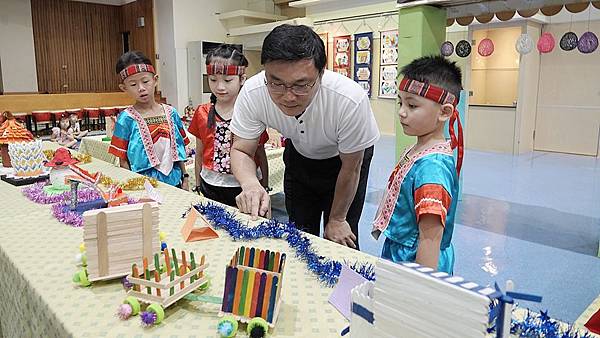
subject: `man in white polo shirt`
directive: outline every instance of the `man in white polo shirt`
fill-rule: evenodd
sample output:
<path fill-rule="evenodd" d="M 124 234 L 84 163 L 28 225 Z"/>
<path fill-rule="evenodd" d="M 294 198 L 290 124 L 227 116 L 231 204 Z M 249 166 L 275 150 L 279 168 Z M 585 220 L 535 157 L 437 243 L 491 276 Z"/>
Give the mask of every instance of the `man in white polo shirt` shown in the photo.
<path fill-rule="evenodd" d="M 231 168 L 243 191 L 236 199 L 240 211 L 257 216 L 266 216 L 270 211 L 270 197 L 256 177 L 256 165 L 253 159 L 260 135 L 268 127 L 276 129 L 287 139 L 284 155 L 285 169 L 284 188 L 287 210 L 290 220 L 303 230 L 319 236 L 321 217 L 325 220 L 324 237 L 335 242 L 354 248 L 358 248 L 358 225 L 364 202 L 368 175 L 374 144 L 379 138 L 379 132 L 370 105 L 368 96 L 360 86 L 348 78 L 325 69 L 326 61 L 324 44 L 320 37 L 307 26 L 282 25 L 275 28 L 264 40 L 261 55 L 264 71 L 252 77 L 246 81 L 237 99 L 230 128 L 235 135 L 231 153 Z"/>

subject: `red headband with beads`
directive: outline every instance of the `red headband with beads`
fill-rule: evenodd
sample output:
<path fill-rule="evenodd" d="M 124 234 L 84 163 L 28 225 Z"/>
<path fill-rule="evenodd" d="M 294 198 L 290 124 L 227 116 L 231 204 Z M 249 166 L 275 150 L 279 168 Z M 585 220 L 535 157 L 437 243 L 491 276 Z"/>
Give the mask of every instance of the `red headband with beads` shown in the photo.
<path fill-rule="evenodd" d="M 455 108 L 449 122 L 449 131 L 451 139 L 451 149 L 458 148 L 457 169 L 458 176 L 460 173 L 464 154 L 463 133 L 462 127 L 457 109 L 458 99 L 455 95 L 440 87 L 427 83 L 404 77 L 399 84 L 399 90 L 417 95 L 423 97 L 441 104 L 450 104 Z M 454 126 L 456 121 L 458 125 L 458 135 L 455 134 Z"/>
<path fill-rule="evenodd" d="M 134 64 L 129 66 L 124 69 L 119 73 L 121 78 L 121 80 L 125 80 L 128 77 L 134 74 L 142 72 L 149 72 L 153 74 L 155 74 L 155 70 L 153 66 L 148 64 Z"/>
<path fill-rule="evenodd" d="M 228 65 L 214 63 L 216 64 L 210 64 L 206 66 L 207 68 L 207 74 L 210 75 L 222 74 L 223 75 L 241 75 L 245 74 L 245 71 L 246 67 L 244 66 Z"/>

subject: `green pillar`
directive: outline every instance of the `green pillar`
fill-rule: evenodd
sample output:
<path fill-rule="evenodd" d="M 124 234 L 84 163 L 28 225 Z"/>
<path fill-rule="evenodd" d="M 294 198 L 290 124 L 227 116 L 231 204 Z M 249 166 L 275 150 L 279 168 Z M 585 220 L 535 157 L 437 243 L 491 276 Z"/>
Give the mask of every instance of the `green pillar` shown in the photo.
<path fill-rule="evenodd" d="M 399 10 L 399 21 L 398 30 L 399 34 L 398 49 L 398 70 L 416 58 L 423 56 L 435 54 L 439 54 L 440 47 L 446 38 L 446 10 L 430 6 L 417 6 Z M 411 136 L 405 136 L 396 113 L 395 115 L 396 145 L 396 159 L 398 160 L 402 151 L 408 146 L 412 145 L 416 142 L 416 138 Z"/>

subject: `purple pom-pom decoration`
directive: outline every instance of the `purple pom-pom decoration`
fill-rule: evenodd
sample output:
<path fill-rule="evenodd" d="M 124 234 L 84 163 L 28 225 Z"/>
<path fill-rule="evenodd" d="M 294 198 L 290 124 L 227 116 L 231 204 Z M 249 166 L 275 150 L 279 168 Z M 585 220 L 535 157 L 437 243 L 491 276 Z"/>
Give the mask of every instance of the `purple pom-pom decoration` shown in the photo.
<path fill-rule="evenodd" d="M 130 290 L 133 286 L 133 284 L 132 283 L 128 281 L 127 277 L 123 277 L 121 281 L 121 282 L 123 286 L 126 290 Z"/>
<path fill-rule="evenodd" d="M 140 316 L 143 328 L 144 327 L 148 327 L 154 325 L 155 321 L 156 323 L 157 315 L 153 312 L 145 311 L 143 312 L 142 312 Z"/>
<path fill-rule="evenodd" d="M 121 304 L 117 310 L 116 316 L 122 320 L 126 320 L 131 316 L 132 312 L 133 311 L 131 306 L 128 304 Z"/>

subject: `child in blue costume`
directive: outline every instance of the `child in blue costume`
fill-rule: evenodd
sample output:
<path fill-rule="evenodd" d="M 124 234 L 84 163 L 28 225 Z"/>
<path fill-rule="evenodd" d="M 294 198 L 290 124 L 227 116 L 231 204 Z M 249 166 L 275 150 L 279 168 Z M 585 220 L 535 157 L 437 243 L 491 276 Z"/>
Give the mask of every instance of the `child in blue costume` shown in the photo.
<path fill-rule="evenodd" d="M 403 78 L 399 86 L 399 118 L 405 134 L 417 137 L 417 142 L 406 150 L 390 176 L 387 188 L 374 221 L 372 233 L 376 239 L 382 232 L 386 237 L 381 257 L 396 262 L 413 262 L 452 274 L 455 259 L 452 239 L 459 189 L 459 177 L 463 154 L 462 130 L 456 109 L 461 89 L 461 70 L 455 64 L 440 56 L 428 56 L 414 60 L 402 69 Z M 451 140 L 446 140 L 444 136 L 444 124 L 449 121 Z M 453 148 L 458 148 L 458 159 L 456 167 L 453 155 Z M 458 138 L 454 132 L 454 123 L 458 121 Z"/>
<path fill-rule="evenodd" d="M 134 105 L 129 107 L 119 114 L 115 126 L 110 147 L 108 152 L 120 158 L 120 166 L 143 175 L 155 178 L 162 182 L 188 190 L 188 175 L 185 169 L 186 154 L 185 147 L 189 142 L 181 120 L 175 108 L 165 104 L 160 104 L 155 101 L 154 93 L 158 78 L 149 59 L 140 52 L 132 51 L 122 55 L 117 62 L 116 69 L 121 78 L 122 82 L 119 87 L 136 101 Z"/>

